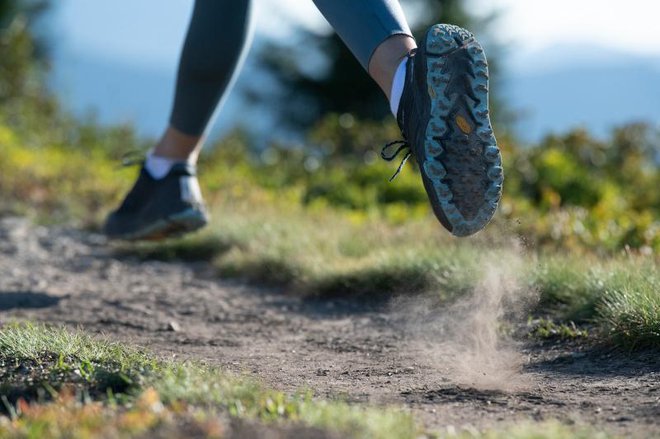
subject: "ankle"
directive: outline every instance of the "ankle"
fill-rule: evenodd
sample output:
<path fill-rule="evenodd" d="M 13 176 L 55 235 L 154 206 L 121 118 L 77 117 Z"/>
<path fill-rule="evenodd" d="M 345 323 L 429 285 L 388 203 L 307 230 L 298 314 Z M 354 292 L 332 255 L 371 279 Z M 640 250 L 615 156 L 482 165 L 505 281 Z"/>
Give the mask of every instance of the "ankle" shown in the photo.
<path fill-rule="evenodd" d="M 417 48 L 416 43 L 412 36 L 402 34 L 400 35 L 395 35 L 387 39 L 376 48 L 369 64 L 369 74 L 380 87 L 390 101 L 393 80 L 396 72 L 404 58 L 412 51 Z"/>
<path fill-rule="evenodd" d="M 196 163 L 203 140 L 201 136 L 193 136 L 183 133 L 175 128 L 170 126 L 166 131 L 160 140 L 151 151 L 150 155 L 156 157 L 166 159 L 175 162 L 186 162 L 194 164 Z"/>

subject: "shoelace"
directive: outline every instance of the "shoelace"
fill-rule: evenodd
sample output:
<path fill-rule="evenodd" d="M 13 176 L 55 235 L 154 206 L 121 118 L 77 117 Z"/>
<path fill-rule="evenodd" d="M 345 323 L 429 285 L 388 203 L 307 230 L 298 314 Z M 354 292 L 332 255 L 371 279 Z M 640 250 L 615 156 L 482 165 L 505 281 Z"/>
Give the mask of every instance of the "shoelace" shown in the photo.
<path fill-rule="evenodd" d="M 406 140 L 397 140 L 387 144 L 382 148 L 381 153 L 381 158 L 389 162 L 394 160 L 403 150 L 408 149 L 403 159 L 399 165 L 396 171 L 389 180 L 390 182 L 394 180 L 400 173 L 403 167 L 411 155 L 410 146 Z M 394 153 L 388 155 L 387 152 L 388 148 L 398 145 L 398 147 Z"/>
<path fill-rule="evenodd" d="M 404 134 L 404 140 L 397 140 L 389 143 L 384 146 L 381 151 L 381 156 L 383 160 L 389 161 L 393 161 L 402 151 L 406 149 L 408 150 L 405 155 L 403 159 L 399 165 L 396 171 L 389 180 L 390 182 L 394 180 L 400 173 L 403 167 L 412 154 L 410 145 L 406 139 Z M 408 61 L 416 55 L 417 49 L 412 49 L 407 55 Z M 395 152 L 389 155 L 387 153 L 388 149 L 392 147 L 399 145 Z M 401 101 L 398 105 L 402 105 Z"/>
<path fill-rule="evenodd" d="M 145 161 L 145 157 L 146 155 L 144 151 L 136 149 L 132 149 L 122 154 L 121 158 L 121 162 L 119 166 L 120 168 L 138 165 L 143 165 Z"/>

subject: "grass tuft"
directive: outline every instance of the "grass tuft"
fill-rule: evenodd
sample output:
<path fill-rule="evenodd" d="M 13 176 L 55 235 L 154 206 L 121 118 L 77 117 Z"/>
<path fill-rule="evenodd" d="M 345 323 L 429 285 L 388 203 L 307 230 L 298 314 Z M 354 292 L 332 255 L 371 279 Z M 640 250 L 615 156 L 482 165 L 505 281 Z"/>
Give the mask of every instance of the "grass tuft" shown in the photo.
<path fill-rule="evenodd" d="M 0 369 L 3 385 L 2 393 L 6 412 L 13 420 L 10 424 L 0 416 L 0 438 L 37 437 L 133 437 L 140 434 L 149 437 L 164 430 L 163 437 L 181 437 L 177 426 L 186 425 L 188 431 L 215 432 L 218 438 L 225 429 L 233 429 L 231 419 L 239 419 L 268 428 L 299 425 L 320 430 L 339 437 L 398 438 L 416 438 L 417 428 L 410 414 L 393 408 L 371 408 L 334 401 L 317 400 L 309 393 L 290 395 L 265 388 L 255 380 L 238 376 L 198 363 L 163 362 L 140 350 L 116 343 L 95 339 L 79 331 L 71 332 L 64 329 L 25 323 L 4 326 L 0 328 Z M 129 384 L 122 388 L 113 386 L 111 381 L 99 379 L 108 374 Z"/>
<path fill-rule="evenodd" d="M 608 290 L 605 295 L 599 307 L 599 316 L 604 325 L 608 335 L 620 345 L 630 349 L 647 348 L 660 348 L 660 284 L 657 277 L 638 281 L 633 284 L 628 284 L 619 289 Z"/>
<path fill-rule="evenodd" d="M 137 350 L 127 348 L 119 344 L 95 340 L 79 331 L 71 333 L 63 329 L 49 328 L 39 325 L 26 323 L 18 325 L 4 325 L 0 331 L 0 370 L 2 377 L 0 388 L 8 403 L 14 403 L 20 398 L 31 400 L 51 397 L 66 386 L 73 387 L 77 392 L 94 397 L 104 397 L 109 394 L 118 395 L 130 395 L 141 386 L 142 382 L 157 369 L 157 362 Z"/>
<path fill-rule="evenodd" d="M 550 319 L 543 319 L 531 320 L 528 323 L 530 337 L 537 338 L 543 340 L 573 340 L 587 338 L 589 334 L 587 330 L 578 327 L 575 323 L 571 321 L 567 323 L 557 323 Z"/>

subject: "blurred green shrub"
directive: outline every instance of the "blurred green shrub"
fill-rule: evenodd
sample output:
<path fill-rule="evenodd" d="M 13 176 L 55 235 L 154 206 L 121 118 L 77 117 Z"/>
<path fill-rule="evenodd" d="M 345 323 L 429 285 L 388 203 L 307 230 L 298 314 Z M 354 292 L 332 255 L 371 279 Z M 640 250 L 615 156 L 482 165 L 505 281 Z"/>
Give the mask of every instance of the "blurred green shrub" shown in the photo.
<path fill-rule="evenodd" d="M 643 124 L 632 124 L 614 129 L 607 140 L 597 140 L 583 130 L 545 137 L 537 146 L 521 147 L 513 138 L 500 137 L 505 165 L 505 193 L 494 226 L 521 234 L 529 243 L 544 247 L 605 252 L 630 251 L 649 253 L 660 250 L 660 130 Z M 94 227 L 131 185 L 134 170 L 118 171 L 121 155 L 130 150 L 146 148 L 150 141 L 137 138 L 130 126 L 102 127 L 92 119 L 79 121 L 60 108 L 57 101 L 43 86 L 43 67 L 26 20 L 18 14 L 0 27 L 0 213 L 33 213 L 49 221 L 74 220 Z M 267 148 L 255 152 L 244 133 L 234 132 L 206 150 L 200 167 L 206 194 L 212 204 L 235 200 L 259 206 L 276 200 L 312 210 L 330 209 L 344 213 L 353 221 L 377 217 L 396 224 L 431 214 L 413 159 L 393 184 L 387 182 L 399 163 L 384 163 L 380 158 L 380 146 L 401 136 L 394 122 L 361 121 L 351 114 L 327 114 L 307 133 L 305 145 L 270 144 Z"/>
<path fill-rule="evenodd" d="M 638 249 L 646 253 L 660 249 L 660 192 L 656 190 L 660 182 L 658 159 L 660 155 L 660 132 L 645 124 L 632 124 L 614 129 L 608 140 L 597 140 L 583 130 L 575 130 L 563 135 L 551 135 L 532 147 L 522 147 L 510 138 L 501 138 L 506 172 L 505 192 L 497 222 L 523 235 L 528 241 L 541 246 L 609 252 L 625 249 Z M 390 185 L 387 180 L 395 170 L 397 164 L 386 164 L 379 159 L 380 146 L 399 135 L 394 123 L 358 122 L 351 115 L 333 115 L 323 118 L 309 134 L 307 146 L 295 148 L 284 145 L 272 145 L 260 154 L 250 155 L 246 143 L 233 136 L 211 148 L 203 166 L 208 172 L 219 163 L 233 163 L 234 171 L 240 170 L 246 180 L 275 191 L 296 187 L 300 196 L 299 201 L 308 206 L 328 206 L 361 214 L 379 213 L 389 220 L 398 222 L 429 213 L 428 203 L 414 164 L 410 166 Z"/>
<path fill-rule="evenodd" d="M 595 140 L 584 131 L 574 131 L 562 136 L 551 136 L 531 148 L 521 148 L 509 139 L 503 139 L 506 177 L 505 192 L 495 225 L 520 234 L 530 243 L 543 247 L 591 250 L 609 253 L 625 249 L 635 249 L 647 253 L 660 250 L 660 174 L 653 155 L 658 153 L 652 138 L 658 134 L 646 125 L 632 125 L 617 129 L 607 141 Z M 394 224 L 431 214 L 414 162 L 393 183 L 387 183 L 397 164 L 381 162 L 378 148 L 387 139 L 395 138 L 392 127 L 385 124 L 361 124 L 356 121 L 352 127 L 337 127 L 339 118 L 329 115 L 310 135 L 309 144 L 302 148 L 274 144 L 259 153 L 252 151 L 245 136 L 237 131 L 206 150 L 200 168 L 205 191 L 211 203 L 220 203 L 229 198 L 251 200 L 258 205 L 276 199 L 312 209 L 331 209 L 341 211 L 354 218 L 379 216 Z M 0 104 L 0 208 L 21 212 L 32 209 L 54 220 L 76 217 L 84 224 L 97 224 L 103 212 L 117 202 L 130 183 L 132 171 L 118 171 L 121 153 L 141 145 L 129 127 L 102 128 L 91 122 L 78 122 L 62 116 L 56 126 L 51 119 L 39 126 L 39 117 L 34 117 L 26 130 L 9 122 Z M 349 145 L 355 145 L 355 152 L 349 153 Z M 21 117 L 28 119 L 33 116 L 28 112 Z"/>

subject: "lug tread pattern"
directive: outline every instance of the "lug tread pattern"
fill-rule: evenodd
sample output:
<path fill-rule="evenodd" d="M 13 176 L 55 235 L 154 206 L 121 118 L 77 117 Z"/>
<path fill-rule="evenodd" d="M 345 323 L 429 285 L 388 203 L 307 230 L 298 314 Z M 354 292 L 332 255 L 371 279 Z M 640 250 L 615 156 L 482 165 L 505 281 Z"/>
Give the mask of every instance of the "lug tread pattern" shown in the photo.
<path fill-rule="evenodd" d="M 426 40 L 427 85 L 431 104 L 430 116 L 424 139 L 423 157 L 418 159 L 423 170 L 422 175 L 431 181 L 435 198 L 451 227 L 452 234 L 459 236 L 471 235 L 484 228 L 495 213 L 502 193 L 503 175 L 501 156 L 489 119 L 488 98 L 488 66 L 484 51 L 471 33 L 457 26 L 441 24 L 430 27 Z M 458 117 L 463 118 L 464 127 L 459 126 L 456 121 Z"/>

